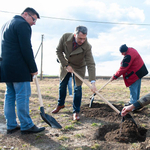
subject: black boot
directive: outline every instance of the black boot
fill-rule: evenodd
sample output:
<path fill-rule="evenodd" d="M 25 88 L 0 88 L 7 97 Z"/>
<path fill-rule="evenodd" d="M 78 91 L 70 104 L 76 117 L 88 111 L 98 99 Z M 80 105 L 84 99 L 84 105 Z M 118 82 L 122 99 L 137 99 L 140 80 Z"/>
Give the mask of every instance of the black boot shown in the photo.
<path fill-rule="evenodd" d="M 7 134 L 11 134 L 19 130 L 20 130 L 20 126 L 18 125 L 13 129 L 7 129 Z"/>
<path fill-rule="evenodd" d="M 34 126 L 27 130 L 23 130 L 22 129 L 21 134 L 28 134 L 41 132 L 45 130 L 45 127 L 38 128 L 38 127 L 34 125 Z"/>
<path fill-rule="evenodd" d="M 124 105 L 124 106 L 128 106 L 132 104 L 129 102 L 125 104 Z"/>

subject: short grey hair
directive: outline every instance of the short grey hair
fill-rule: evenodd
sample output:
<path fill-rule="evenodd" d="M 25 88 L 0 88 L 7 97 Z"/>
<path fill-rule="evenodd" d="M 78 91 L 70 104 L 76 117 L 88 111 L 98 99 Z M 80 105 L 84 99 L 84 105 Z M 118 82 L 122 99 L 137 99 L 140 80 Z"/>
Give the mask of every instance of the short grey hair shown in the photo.
<path fill-rule="evenodd" d="M 79 26 L 75 28 L 75 32 L 73 33 L 78 34 L 80 33 L 78 32 L 84 33 L 82 34 L 87 34 L 87 28 L 84 26 Z"/>

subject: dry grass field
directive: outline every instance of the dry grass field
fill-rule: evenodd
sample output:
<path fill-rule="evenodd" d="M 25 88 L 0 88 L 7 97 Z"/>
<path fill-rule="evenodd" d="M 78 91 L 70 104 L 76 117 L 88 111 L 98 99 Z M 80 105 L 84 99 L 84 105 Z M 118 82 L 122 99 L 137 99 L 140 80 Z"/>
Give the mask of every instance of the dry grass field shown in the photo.
<path fill-rule="evenodd" d="M 3 83 L 0 84 L 0 150 L 4 149 L 25 150 L 111 150 L 150 150 L 150 130 L 149 113 L 150 105 L 146 106 L 146 113 L 138 112 L 139 116 L 135 113 L 132 114 L 138 124 L 139 125 L 146 128 L 147 130 L 146 138 L 144 142 L 125 143 L 119 142 L 102 140 L 94 139 L 94 135 L 98 128 L 110 122 L 116 122 L 121 123 L 121 118 L 118 117 L 119 121 L 113 120 L 110 121 L 107 117 L 108 116 L 104 117 L 99 114 L 99 116 L 87 117 L 84 111 L 82 111 L 82 108 L 89 105 L 90 101 L 90 97 L 92 94 L 89 88 L 85 85 L 84 83 L 82 87 L 83 91 L 81 113 L 81 120 L 77 122 L 72 120 L 72 103 L 73 99 L 67 95 L 66 99 L 65 108 L 61 110 L 58 114 L 52 114 L 51 112 L 57 105 L 59 82 L 58 78 L 53 79 L 51 78 L 45 78 L 39 82 L 40 88 L 44 105 L 45 111 L 48 114 L 52 116 L 62 125 L 62 129 L 58 129 L 52 128 L 47 124 L 43 121 L 40 115 L 40 106 L 37 93 L 36 86 L 34 82 L 31 83 L 32 94 L 30 100 L 30 114 L 35 124 L 40 127 L 44 126 L 47 129 L 43 132 L 37 134 L 21 135 L 20 130 L 15 133 L 10 135 L 6 135 L 6 128 L 3 109 L 4 101 L 5 88 L 5 84 Z M 125 87 L 123 80 L 117 80 L 108 84 L 100 93 L 106 99 L 113 104 L 122 105 L 129 101 L 129 89 Z M 142 96 L 150 92 L 150 80 L 144 79 L 143 78 L 141 88 L 141 96 Z M 99 79 L 96 81 L 97 89 L 99 89 L 109 80 Z M 102 99 L 96 95 L 95 98 L 94 103 L 99 103 L 104 104 Z M 90 112 L 94 111 L 94 108 L 89 108 Z M 108 114 L 111 116 L 112 114 Z"/>

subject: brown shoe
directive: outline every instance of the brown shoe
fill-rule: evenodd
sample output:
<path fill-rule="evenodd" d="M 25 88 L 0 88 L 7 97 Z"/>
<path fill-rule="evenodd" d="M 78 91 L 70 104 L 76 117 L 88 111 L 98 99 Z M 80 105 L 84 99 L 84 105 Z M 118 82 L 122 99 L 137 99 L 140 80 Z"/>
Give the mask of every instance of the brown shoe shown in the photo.
<path fill-rule="evenodd" d="M 75 120 L 79 121 L 80 120 L 79 113 L 73 113 L 73 118 L 74 122 Z"/>
<path fill-rule="evenodd" d="M 51 112 L 54 113 L 58 113 L 60 109 L 62 109 L 66 106 L 64 105 L 60 106 L 58 106 Z"/>

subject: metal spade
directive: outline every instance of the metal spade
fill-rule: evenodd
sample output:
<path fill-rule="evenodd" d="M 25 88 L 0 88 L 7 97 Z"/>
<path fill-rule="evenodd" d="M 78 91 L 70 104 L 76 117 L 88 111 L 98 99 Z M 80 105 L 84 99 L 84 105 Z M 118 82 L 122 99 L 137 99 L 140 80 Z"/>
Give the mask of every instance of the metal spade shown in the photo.
<path fill-rule="evenodd" d="M 43 105 L 43 102 L 41 94 L 40 89 L 38 82 L 37 76 L 35 74 L 34 78 L 37 89 L 39 99 L 40 105 L 40 114 L 43 120 L 49 125 L 53 128 L 62 128 L 62 126 L 55 120 L 56 119 L 51 116 L 45 113 Z"/>
<path fill-rule="evenodd" d="M 95 92 L 90 98 L 91 101 L 90 102 L 89 107 L 93 107 L 92 106 L 94 100 L 94 96 L 97 94 Z M 100 92 L 107 84 L 111 82 L 111 77 L 108 82 L 99 89 L 98 92 Z"/>

